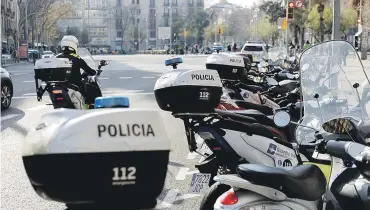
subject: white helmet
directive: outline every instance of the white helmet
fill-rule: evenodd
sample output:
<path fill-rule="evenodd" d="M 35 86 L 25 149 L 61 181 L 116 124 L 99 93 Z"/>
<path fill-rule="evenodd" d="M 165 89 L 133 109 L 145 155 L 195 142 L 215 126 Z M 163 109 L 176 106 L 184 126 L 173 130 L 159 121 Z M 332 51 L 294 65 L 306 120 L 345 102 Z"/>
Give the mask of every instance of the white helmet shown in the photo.
<path fill-rule="evenodd" d="M 77 38 L 76 37 L 71 35 L 66 35 L 68 36 L 64 36 L 61 41 L 61 48 L 66 47 L 70 50 L 78 51 L 77 50 L 77 49 L 79 42 Z"/>

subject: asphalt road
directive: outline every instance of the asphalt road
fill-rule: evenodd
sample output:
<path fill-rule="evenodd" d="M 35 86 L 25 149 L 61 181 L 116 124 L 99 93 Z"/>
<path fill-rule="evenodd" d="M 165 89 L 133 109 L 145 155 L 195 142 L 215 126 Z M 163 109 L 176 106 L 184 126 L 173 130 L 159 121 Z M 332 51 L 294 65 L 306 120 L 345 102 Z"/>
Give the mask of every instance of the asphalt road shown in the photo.
<path fill-rule="evenodd" d="M 14 96 L 10 109 L 1 112 L 1 209 L 12 210 L 52 210 L 65 209 L 64 204 L 42 199 L 34 192 L 26 176 L 21 157 L 21 144 L 29 129 L 36 124 L 43 113 L 52 110 L 51 106 L 46 105 L 49 96 L 45 95 L 45 101 L 39 103 L 36 99 L 32 64 L 23 64 L 6 67 L 11 75 L 14 85 Z M 96 56 L 95 59 L 101 59 L 112 60 L 108 66 L 104 67 L 101 77 L 103 95 L 120 95 L 129 96 L 132 108 L 158 108 L 153 93 L 153 88 L 156 80 L 162 73 L 172 68 L 164 66 L 164 60 L 170 56 L 136 55 L 138 56 Z M 194 166 L 200 156 L 189 153 L 182 121 L 174 118 L 169 113 L 161 111 L 162 115 L 172 147 L 165 186 L 162 193 L 158 198 L 157 209 L 196 209 L 200 202 L 201 196 L 187 193 L 191 179 L 191 174 L 196 172 Z M 198 56 L 183 57 L 184 62 L 178 68 L 191 69 L 204 69 L 206 57 Z"/>

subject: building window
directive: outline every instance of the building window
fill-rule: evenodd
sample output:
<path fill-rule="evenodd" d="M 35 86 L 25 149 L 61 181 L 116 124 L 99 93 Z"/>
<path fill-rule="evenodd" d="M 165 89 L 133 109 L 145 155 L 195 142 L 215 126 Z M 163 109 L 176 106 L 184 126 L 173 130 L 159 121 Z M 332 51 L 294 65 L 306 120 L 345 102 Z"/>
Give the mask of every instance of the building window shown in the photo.
<path fill-rule="evenodd" d="M 164 26 L 167 27 L 169 26 L 169 20 L 170 19 L 166 18 L 164 20 Z"/>
<path fill-rule="evenodd" d="M 150 0 L 150 6 L 153 7 L 155 6 L 155 0 Z"/>
<path fill-rule="evenodd" d="M 150 31 L 150 38 L 155 38 L 156 36 L 156 31 Z"/>
<path fill-rule="evenodd" d="M 155 26 L 156 22 L 156 19 L 149 19 L 149 25 L 151 26 Z"/>
<path fill-rule="evenodd" d="M 117 37 L 120 38 L 122 37 L 122 32 L 120 31 L 117 32 Z"/>
<path fill-rule="evenodd" d="M 177 16 L 177 8 L 172 8 L 172 14 L 173 16 Z"/>
<path fill-rule="evenodd" d="M 117 0 L 116 4 L 118 5 L 116 6 L 121 6 L 121 0 Z"/>
<path fill-rule="evenodd" d="M 193 5 L 194 3 L 194 1 L 193 0 L 189 0 L 189 5 Z"/>
<path fill-rule="evenodd" d="M 164 8 L 164 15 L 167 16 L 169 15 L 169 8 Z"/>
<path fill-rule="evenodd" d="M 172 0 L 172 6 L 177 6 L 177 0 Z"/>
<path fill-rule="evenodd" d="M 151 16 L 155 16 L 155 9 L 150 9 L 149 12 L 150 17 Z"/>
<path fill-rule="evenodd" d="M 140 4 L 140 0 L 135 1 L 138 3 L 136 4 Z"/>
<path fill-rule="evenodd" d="M 135 4 L 135 0 L 132 0 L 132 4 Z"/>
<path fill-rule="evenodd" d="M 137 9 L 137 15 L 140 15 L 141 13 L 141 9 Z"/>
<path fill-rule="evenodd" d="M 140 19 L 138 18 L 137 17 L 136 23 L 139 24 L 140 23 Z"/>
<path fill-rule="evenodd" d="M 164 0 L 164 6 L 169 6 L 169 0 Z"/>

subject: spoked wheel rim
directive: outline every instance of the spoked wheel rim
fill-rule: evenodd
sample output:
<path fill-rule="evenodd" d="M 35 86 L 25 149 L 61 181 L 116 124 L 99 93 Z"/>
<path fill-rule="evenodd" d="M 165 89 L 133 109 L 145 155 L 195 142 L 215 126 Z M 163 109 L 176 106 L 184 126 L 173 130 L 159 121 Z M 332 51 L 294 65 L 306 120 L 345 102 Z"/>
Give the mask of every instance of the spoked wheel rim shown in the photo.
<path fill-rule="evenodd" d="M 2 107 L 9 107 L 11 102 L 11 91 L 9 86 L 5 85 L 1 88 L 1 101 Z"/>

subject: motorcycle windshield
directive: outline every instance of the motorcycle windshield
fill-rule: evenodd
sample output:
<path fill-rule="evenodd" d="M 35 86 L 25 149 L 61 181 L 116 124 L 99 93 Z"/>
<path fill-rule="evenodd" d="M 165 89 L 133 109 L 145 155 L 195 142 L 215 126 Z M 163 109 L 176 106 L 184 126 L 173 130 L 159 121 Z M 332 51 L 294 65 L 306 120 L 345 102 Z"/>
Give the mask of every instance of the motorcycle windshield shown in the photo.
<path fill-rule="evenodd" d="M 368 119 L 368 112 L 370 110 L 367 104 L 367 94 L 370 88 L 369 76 L 369 70 L 365 70 L 354 47 L 349 43 L 345 41 L 337 41 L 333 40 L 316 45 L 303 52 L 300 58 L 301 88 L 304 104 L 303 110 L 304 114 L 301 124 L 323 132 L 321 125 L 328 120 L 339 117 L 350 117 L 359 120 Z M 315 141 L 314 137 L 315 131 L 306 127 L 297 126 L 296 133 L 296 141 L 300 143 Z M 358 84 L 359 88 L 355 88 Z"/>
<path fill-rule="evenodd" d="M 77 53 L 89 66 L 89 67 L 96 70 L 97 69 L 95 61 L 89 51 L 85 48 L 79 48 L 77 49 Z"/>

